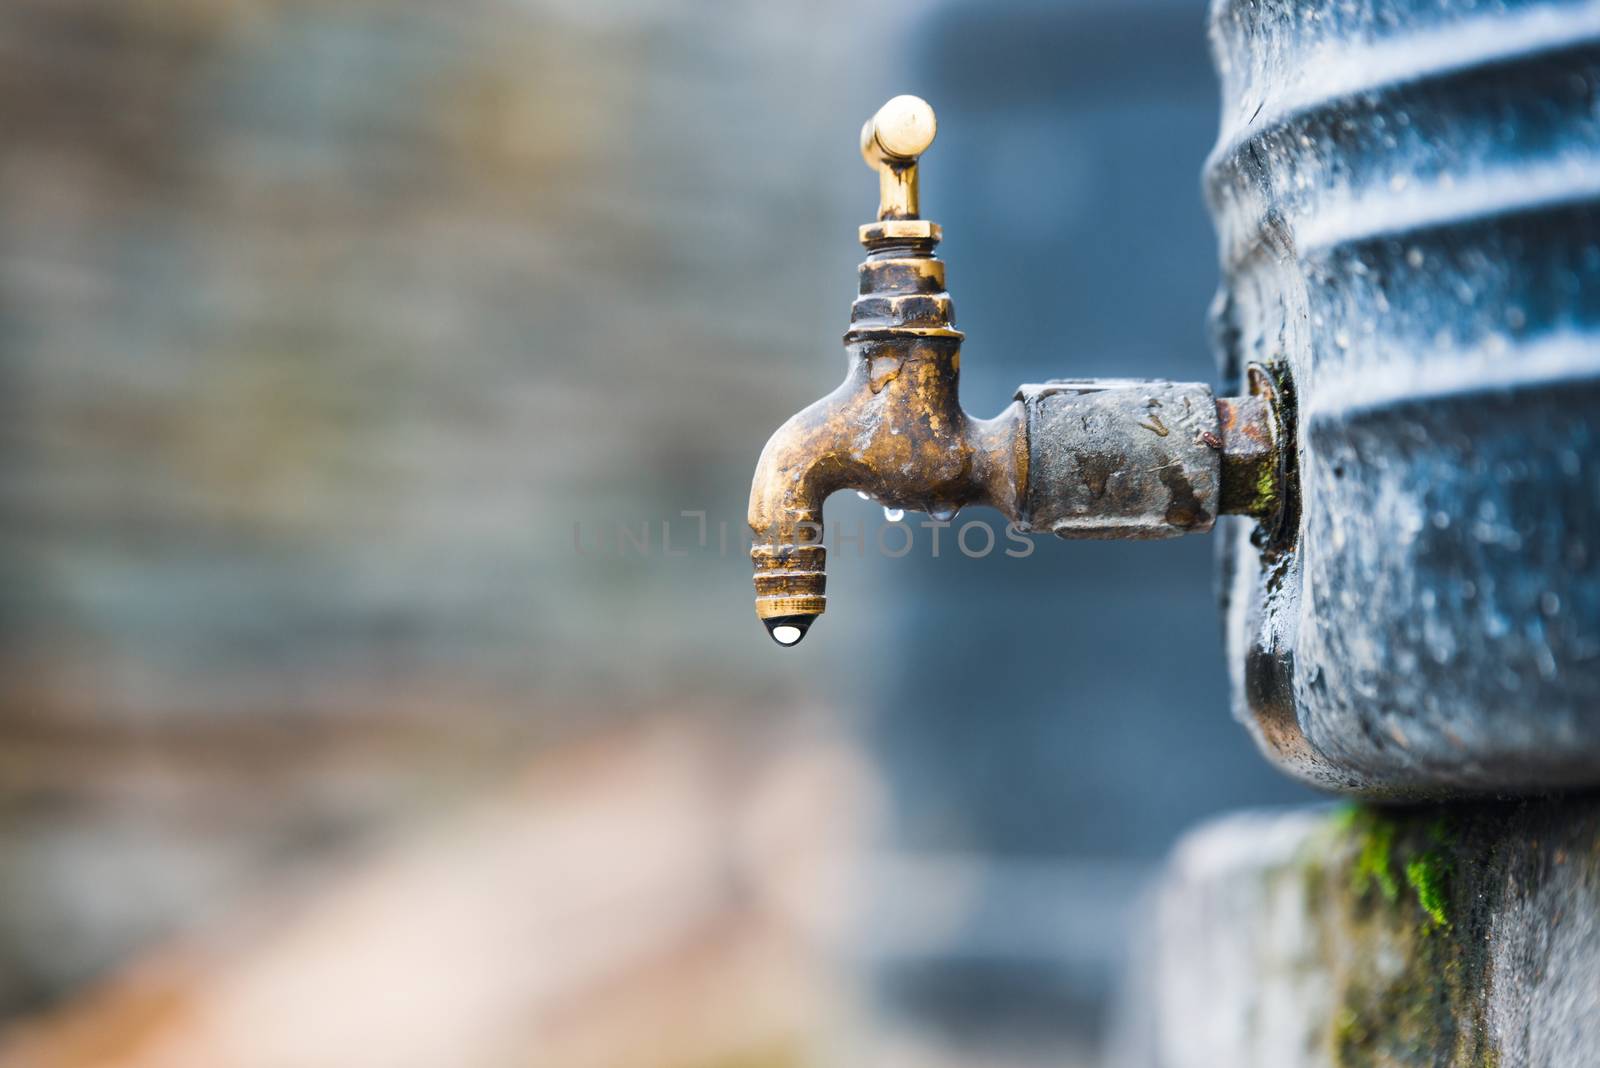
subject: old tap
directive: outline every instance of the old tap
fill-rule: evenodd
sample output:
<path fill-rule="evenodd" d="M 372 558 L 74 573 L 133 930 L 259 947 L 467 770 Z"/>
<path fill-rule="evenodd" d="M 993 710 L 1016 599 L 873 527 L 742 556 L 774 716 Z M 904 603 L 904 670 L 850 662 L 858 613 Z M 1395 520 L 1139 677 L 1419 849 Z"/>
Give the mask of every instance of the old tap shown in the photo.
<path fill-rule="evenodd" d="M 1251 396 L 1218 400 L 1204 384 L 1128 379 L 1064 380 L 1020 387 L 1012 404 L 993 419 L 974 419 L 962 409 L 958 394 L 962 334 L 956 327 L 943 262 L 935 255 L 941 228 L 920 217 L 917 166 L 936 134 L 936 117 L 926 101 L 901 95 L 887 102 L 861 129 L 861 152 L 881 180 L 878 219 L 859 228 L 866 254 L 844 344 L 847 355 L 846 379 L 832 393 L 792 416 L 767 442 L 755 470 L 749 505 L 757 615 L 780 644 L 795 645 L 826 607 L 823 502 L 835 490 L 856 489 L 891 507 L 947 516 L 968 505 L 992 505 L 1020 529 L 1083 538 L 1158 538 L 1209 530 L 1220 511 L 1268 516 L 1282 507 L 1284 453 L 1272 384 L 1258 376 Z"/>

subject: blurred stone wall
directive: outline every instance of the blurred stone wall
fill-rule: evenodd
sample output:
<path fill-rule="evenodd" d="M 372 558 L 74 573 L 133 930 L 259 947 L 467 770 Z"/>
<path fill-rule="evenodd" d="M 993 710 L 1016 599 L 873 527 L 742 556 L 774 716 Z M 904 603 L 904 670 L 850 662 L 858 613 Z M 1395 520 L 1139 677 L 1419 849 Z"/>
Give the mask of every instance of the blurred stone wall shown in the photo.
<path fill-rule="evenodd" d="M 842 52 L 828 4 L 727 13 L 658 3 L 336 0 L 237 3 L 22 0 L 0 10 L 0 346 L 5 453 L 0 468 L 5 694 L 0 704 L 0 1011 L 30 1003 L 371 828 L 427 809 L 505 770 L 551 734 L 634 716 L 779 709 L 811 697 L 796 662 L 726 656 L 728 641 L 767 642 L 749 618 L 748 563 L 737 550 L 675 558 L 575 554 L 571 524 L 641 526 L 696 508 L 737 521 L 753 455 L 772 426 L 835 375 L 837 301 L 854 257 L 824 179 L 854 153 L 835 76 Z"/>
<path fill-rule="evenodd" d="M 9 454 L 5 485 L 12 618 L 6 634 L 14 678 L 91 717 L 168 718 L 342 705 L 372 711 L 367 692 L 444 688 L 584 696 L 597 676 L 643 696 L 668 670 L 704 667 L 697 590 L 710 573 L 576 559 L 569 523 L 655 522 L 685 507 L 720 508 L 743 497 L 749 444 L 814 378 L 785 366 L 801 339 L 836 346 L 819 228 L 828 206 L 809 147 L 838 124 L 826 96 L 797 109 L 775 95 L 827 55 L 798 14 L 692 19 L 648 5 L 399 4 L 354 1 L 249 5 L 11 4 L 1 30 L 9 143 L 1 180 Z M 682 627 L 659 626 L 669 591 Z"/>

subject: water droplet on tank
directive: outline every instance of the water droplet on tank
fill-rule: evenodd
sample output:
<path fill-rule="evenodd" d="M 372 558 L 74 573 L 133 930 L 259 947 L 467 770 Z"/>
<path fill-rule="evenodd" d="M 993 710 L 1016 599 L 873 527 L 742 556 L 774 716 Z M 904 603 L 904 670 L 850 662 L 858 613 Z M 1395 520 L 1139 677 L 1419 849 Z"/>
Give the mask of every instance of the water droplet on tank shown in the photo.
<path fill-rule="evenodd" d="M 883 510 L 885 520 L 892 523 L 898 523 L 903 519 L 905 514 L 903 509 L 887 507 L 886 505 Z"/>

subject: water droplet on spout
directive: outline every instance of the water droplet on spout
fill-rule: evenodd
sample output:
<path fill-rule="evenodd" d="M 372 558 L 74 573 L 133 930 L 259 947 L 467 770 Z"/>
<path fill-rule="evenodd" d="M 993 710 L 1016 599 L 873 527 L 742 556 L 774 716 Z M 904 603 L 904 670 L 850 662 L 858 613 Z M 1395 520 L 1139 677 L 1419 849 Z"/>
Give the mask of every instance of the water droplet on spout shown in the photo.
<path fill-rule="evenodd" d="M 794 615 L 770 618 L 763 620 L 769 634 L 775 642 L 784 647 L 792 647 L 802 640 L 816 617 L 809 615 Z"/>
<path fill-rule="evenodd" d="M 883 510 L 885 520 L 892 523 L 897 523 L 904 519 L 904 509 L 886 507 Z"/>

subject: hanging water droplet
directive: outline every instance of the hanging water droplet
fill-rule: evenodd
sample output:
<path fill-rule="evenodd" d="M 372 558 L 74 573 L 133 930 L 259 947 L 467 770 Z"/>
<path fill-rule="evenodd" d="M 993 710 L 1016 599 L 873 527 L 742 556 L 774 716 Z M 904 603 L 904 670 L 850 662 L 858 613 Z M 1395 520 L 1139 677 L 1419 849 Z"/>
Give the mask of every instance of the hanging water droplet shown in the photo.
<path fill-rule="evenodd" d="M 857 495 L 860 499 L 868 501 L 874 500 L 873 499 L 872 495 L 864 491 L 857 490 Z"/>
<path fill-rule="evenodd" d="M 899 523 L 904 517 L 904 510 L 885 506 L 883 512 L 885 520 L 892 523 Z"/>
<path fill-rule="evenodd" d="M 812 615 L 795 615 L 771 618 L 762 620 L 769 634 L 775 642 L 784 647 L 791 647 L 797 644 L 803 639 L 816 616 Z"/>
<path fill-rule="evenodd" d="M 949 522 L 953 520 L 959 511 L 958 507 L 945 505 L 933 508 L 929 514 L 935 521 L 942 522 Z"/>

